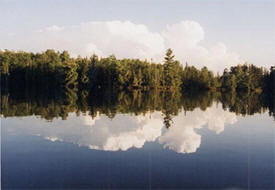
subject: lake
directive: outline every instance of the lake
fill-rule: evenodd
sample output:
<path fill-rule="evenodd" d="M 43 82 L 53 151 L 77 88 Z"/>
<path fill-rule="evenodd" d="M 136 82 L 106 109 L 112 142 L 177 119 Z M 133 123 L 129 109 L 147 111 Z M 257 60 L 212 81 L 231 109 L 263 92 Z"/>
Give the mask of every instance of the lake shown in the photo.
<path fill-rule="evenodd" d="M 196 98 L 173 95 L 165 96 L 162 100 L 160 95 L 119 95 L 114 98 L 103 95 L 94 96 L 68 103 L 48 100 L 8 97 L 8 102 L 2 111 L 1 126 L 1 157 L 2 161 L 1 176 L 2 189 L 107 189 L 244 189 L 275 189 L 275 126 L 271 108 L 255 101 L 237 99 L 241 96 L 234 97 L 234 103 L 229 104 L 223 99 L 209 94 Z M 259 109 L 254 107 L 259 104 Z"/>

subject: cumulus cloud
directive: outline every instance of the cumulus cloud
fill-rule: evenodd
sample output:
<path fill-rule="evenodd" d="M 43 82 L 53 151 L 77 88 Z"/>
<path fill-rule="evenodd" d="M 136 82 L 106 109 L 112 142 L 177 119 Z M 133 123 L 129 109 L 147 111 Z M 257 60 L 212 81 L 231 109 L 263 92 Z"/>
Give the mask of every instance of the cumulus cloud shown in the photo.
<path fill-rule="evenodd" d="M 168 26 L 161 31 L 157 32 L 151 32 L 147 26 L 140 24 L 136 24 L 129 21 L 105 21 L 103 22 L 89 22 L 71 26 L 59 26 L 55 25 L 40 29 L 34 32 L 14 35 L 6 38 L 2 37 L 1 48 L 8 49 L 31 51 L 41 51 L 46 49 L 69 50 L 72 55 L 90 56 L 94 53 L 104 57 L 113 54 L 120 58 L 130 58 L 153 59 L 160 62 L 167 48 L 172 48 L 176 54 L 176 58 L 180 60 L 183 64 L 188 63 L 199 67 L 206 66 L 216 71 L 221 70 L 226 66 L 237 64 L 241 62 L 239 55 L 233 52 L 229 51 L 223 43 L 217 43 L 207 47 L 200 44 L 205 40 L 205 34 L 204 30 L 200 24 L 194 21 L 182 21 Z"/>
<path fill-rule="evenodd" d="M 201 43 L 205 39 L 205 35 L 204 31 L 202 27 L 199 23 L 192 21 L 182 21 L 182 22 L 168 26 L 164 32 L 161 33 L 165 40 L 166 47 L 170 47 L 173 49 L 176 56 L 182 63 L 187 62 L 198 67 L 206 66 L 216 71 L 222 71 L 226 67 L 241 63 L 240 56 L 236 53 L 232 52 L 231 53 L 223 43 L 219 42 L 208 47 L 204 47 Z"/>
<path fill-rule="evenodd" d="M 113 118 L 111 119 L 104 115 L 93 118 L 89 116 L 82 115 L 78 117 L 72 114 L 70 114 L 67 120 L 56 119 L 52 122 L 41 123 L 39 119 L 32 117 L 24 118 L 24 125 L 22 125 L 22 120 L 15 123 L 8 129 L 15 131 L 39 136 L 52 142 L 67 142 L 87 147 L 91 149 L 110 151 L 116 151 L 120 150 L 125 151 L 131 148 L 142 148 L 146 142 L 154 142 L 159 143 L 168 148 L 179 153 L 194 153 L 200 146 L 202 136 L 196 132 L 205 126 L 218 134 L 222 132 L 226 124 L 232 124 L 237 121 L 235 114 L 223 110 L 221 106 L 214 106 L 204 111 L 196 109 L 192 112 L 188 112 L 186 116 L 183 112 L 174 118 L 172 126 L 167 130 L 164 128 L 162 114 L 159 112 L 149 113 L 137 116 L 128 114 L 118 114 Z"/>

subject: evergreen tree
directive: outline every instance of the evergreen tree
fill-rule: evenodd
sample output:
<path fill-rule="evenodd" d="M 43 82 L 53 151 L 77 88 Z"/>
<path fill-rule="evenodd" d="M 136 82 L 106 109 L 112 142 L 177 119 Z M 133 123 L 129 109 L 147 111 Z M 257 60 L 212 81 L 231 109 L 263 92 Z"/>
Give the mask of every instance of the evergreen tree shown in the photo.
<path fill-rule="evenodd" d="M 165 88 L 169 88 L 167 89 L 174 88 L 179 88 L 182 82 L 181 81 L 180 72 L 181 66 L 180 68 L 179 62 L 174 60 L 175 55 L 174 57 L 172 50 L 170 49 L 169 48 L 166 52 L 166 55 L 164 59 L 165 59 L 164 64 L 164 84 Z"/>

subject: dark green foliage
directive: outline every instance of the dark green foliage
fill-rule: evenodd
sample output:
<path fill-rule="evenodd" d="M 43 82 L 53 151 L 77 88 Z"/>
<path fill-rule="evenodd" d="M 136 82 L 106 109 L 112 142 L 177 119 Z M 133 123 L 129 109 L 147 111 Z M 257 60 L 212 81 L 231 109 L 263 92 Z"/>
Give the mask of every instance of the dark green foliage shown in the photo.
<path fill-rule="evenodd" d="M 156 89 L 166 91 L 182 90 L 184 92 L 208 90 L 237 91 L 253 92 L 260 93 L 263 91 L 267 91 L 271 92 L 274 87 L 274 68 L 271 73 L 262 68 L 247 64 L 231 67 L 229 71 L 226 69 L 222 76 L 216 76 L 205 67 L 200 70 L 192 66 L 187 65 L 183 68 L 179 62 L 175 60 L 172 50 L 168 49 L 164 58 L 164 64 L 151 63 L 137 59 L 116 59 L 115 55 L 99 59 L 95 54 L 90 58 L 71 58 L 67 51 L 57 52 L 50 50 L 40 53 L 32 53 L 7 51 L 0 51 L 1 87 L 1 92 L 10 91 L 28 90 L 31 91 L 49 91 L 53 92 L 61 88 L 76 91 L 79 89 L 87 91 L 101 89 L 128 89 L 132 90 L 136 89 L 145 90 Z"/>
<path fill-rule="evenodd" d="M 171 49 L 168 49 L 166 53 L 164 64 L 164 72 L 163 70 L 164 78 L 164 86 L 169 89 L 172 88 L 178 88 L 180 87 L 182 83 L 180 74 L 182 70 L 182 67 L 181 67 L 179 62 L 174 60 L 174 55 L 171 53 L 173 53 Z"/>
<path fill-rule="evenodd" d="M 70 58 L 68 52 L 64 51 L 61 54 L 52 50 L 48 50 L 45 52 L 36 54 L 23 52 L 14 52 L 8 51 L 0 52 L 1 82 L 1 90 L 18 91 L 26 90 L 27 89 L 31 91 L 54 91 L 58 88 L 61 87 L 73 89 L 77 87 L 77 83 L 78 73 L 76 72 L 78 67 L 76 64 L 74 59 Z"/>
<path fill-rule="evenodd" d="M 250 91 L 261 92 L 262 90 L 266 90 L 268 87 L 269 79 L 269 72 L 265 69 L 261 67 L 260 68 L 253 65 L 249 65 L 245 64 L 244 65 L 240 65 L 236 66 L 230 68 L 230 72 L 226 69 L 225 69 L 222 77 L 221 78 L 222 88 L 226 90 L 235 91 L 235 90 L 240 91 Z"/>
<path fill-rule="evenodd" d="M 183 90 L 187 91 L 191 90 L 192 91 L 198 91 L 202 90 L 215 89 L 220 87 L 218 77 L 214 77 L 214 76 L 213 72 L 210 71 L 206 68 L 208 67 L 204 67 L 200 70 L 197 69 L 193 66 L 188 66 L 187 63 L 183 71 L 182 72 L 182 84 Z"/>

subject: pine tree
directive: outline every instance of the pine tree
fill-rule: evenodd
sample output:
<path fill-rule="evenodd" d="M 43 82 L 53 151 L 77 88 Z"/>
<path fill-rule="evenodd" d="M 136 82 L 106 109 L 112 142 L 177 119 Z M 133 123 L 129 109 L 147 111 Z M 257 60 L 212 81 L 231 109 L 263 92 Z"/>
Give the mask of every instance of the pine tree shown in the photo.
<path fill-rule="evenodd" d="M 180 73 L 181 68 L 179 62 L 174 60 L 175 55 L 174 57 L 172 50 L 170 49 L 168 49 L 166 53 L 164 64 L 164 84 L 165 88 L 169 88 L 167 89 L 174 88 L 179 88 L 181 84 L 181 80 Z"/>

